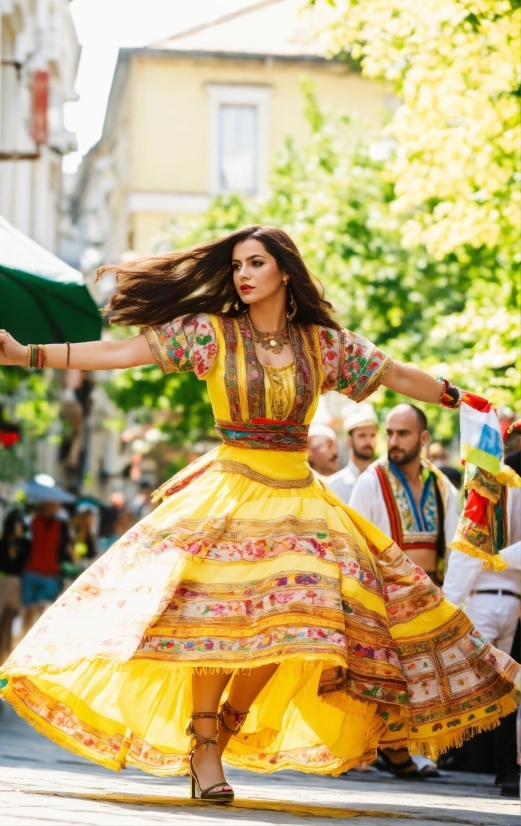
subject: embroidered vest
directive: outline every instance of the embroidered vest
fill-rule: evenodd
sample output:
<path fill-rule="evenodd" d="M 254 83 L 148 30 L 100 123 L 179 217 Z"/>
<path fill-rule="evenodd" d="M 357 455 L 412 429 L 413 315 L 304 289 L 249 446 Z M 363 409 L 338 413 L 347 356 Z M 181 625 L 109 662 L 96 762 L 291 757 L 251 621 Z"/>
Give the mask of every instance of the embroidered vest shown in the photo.
<path fill-rule="evenodd" d="M 258 449 L 303 452 L 307 450 L 307 435 L 309 426 L 303 423 L 305 416 L 320 388 L 320 366 L 311 327 L 289 324 L 288 328 L 295 361 L 295 397 L 293 406 L 286 421 L 266 419 L 264 372 L 255 352 L 250 326 L 243 315 L 235 319 L 223 316 L 220 319 L 226 344 L 226 388 L 232 421 L 216 420 L 216 431 L 225 444 Z M 242 339 L 245 361 L 248 411 L 242 411 L 238 378 L 238 339 Z"/>
<path fill-rule="evenodd" d="M 379 480 L 390 524 L 391 537 L 407 556 L 411 552 L 423 550 L 435 552 L 436 562 L 435 579 L 440 585 L 444 578 L 446 549 L 445 538 L 445 509 L 437 475 L 430 467 L 430 478 L 432 482 L 436 504 L 437 525 L 435 532 L 419 531 L 408 531 L 404 530 L 402 515 L 394 492 L 386 469 L 381 463 L 374 466 Z"/>

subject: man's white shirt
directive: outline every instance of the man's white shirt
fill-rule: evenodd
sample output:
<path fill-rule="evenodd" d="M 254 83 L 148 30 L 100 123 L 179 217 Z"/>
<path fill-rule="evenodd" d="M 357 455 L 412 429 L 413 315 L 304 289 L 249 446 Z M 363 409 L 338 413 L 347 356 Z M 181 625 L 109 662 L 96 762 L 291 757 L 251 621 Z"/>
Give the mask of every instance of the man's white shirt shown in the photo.
<path fill-rule="evenodd" d="M 391 527 L 388 513 L 381 485 L 375 469 L 376 462 L 359 475 L 348 504 L 355 510 L 374 524 L 387 535 L 391 536 Z M 450 483 L 447 505 L 444 520 L 445 541 L 447 546 L 452 542 L 459 522 L 458 492 Z"/>
<path fill-rule="evenodd" d="M 334 474 L 327 479 L 327 485 L 341 500 L 348 504 L 357 480 L 361 474 L 360 470 L 350 457 L 347 465 L 339 471 Z"/>
<path fill-rule="evenodd" d="M 458 606 L 465 602 L 473 591 L 494 590 L 507 590 L 521 595 L 521 489 L 512 489 L 508 491 L 507 514 L 509 529 L 509 540 L 512 544 L 509 549 L 505 549 L 505 560 L 510 567 L 504 571 L 496 571 L 486 568 L 481 560 L 457 551 L 452 551 L 449 558 L 448 567 L 443 586 L 444 596 Z"/>

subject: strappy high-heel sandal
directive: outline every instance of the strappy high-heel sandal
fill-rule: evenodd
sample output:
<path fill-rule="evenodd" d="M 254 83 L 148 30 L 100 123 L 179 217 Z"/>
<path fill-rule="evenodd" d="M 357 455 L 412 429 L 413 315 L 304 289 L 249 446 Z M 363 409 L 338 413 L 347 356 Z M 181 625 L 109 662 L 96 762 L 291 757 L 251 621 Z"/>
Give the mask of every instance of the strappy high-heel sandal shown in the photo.
<path fill-rule="evenodd" d="M 219 711 L 218 718 L 221 724 L 226 731 L 234 735 L 238 734 L 244 723 L 249 712 L 249 710 L 244 712 L 239 712 L 232 707 L 226 699 Z M 232 729 L 227 725 L 224 719 L 225 714 L 235 718 L 236 729 Z"/>
<path fill-rule="evenodd" d="M 425 780 L 425 775 L 420 772 L 409 754 L 404 762 L 393 762 L 383 750 L 378 749 L 377 769 L 379 761 L 381 766 L 396 777 L 411 780 Z"/>
<path fill-rule="evenodd" d="M 218 713 L 203 712 L 196 712 L 191 714 L 191 719 L 188 727 L 186 733 L 190 735 L 194 742 L 190 751 L 191 799 L 198 799 L 210 801 L 216 803 L 231 803 L 234 799 L 234 791 L 225 780 L 210 786 L 202 790 L 199 781 L 193 765 L 193 756 L 196 749 L 202 746 L 208 751 L 208 745 L 218 745 L 218 731 L 213 738 L 204 737 L 196 732 L 193 725 L 193 719 L 208 718 L 219 720 L 220 718 Z"/>

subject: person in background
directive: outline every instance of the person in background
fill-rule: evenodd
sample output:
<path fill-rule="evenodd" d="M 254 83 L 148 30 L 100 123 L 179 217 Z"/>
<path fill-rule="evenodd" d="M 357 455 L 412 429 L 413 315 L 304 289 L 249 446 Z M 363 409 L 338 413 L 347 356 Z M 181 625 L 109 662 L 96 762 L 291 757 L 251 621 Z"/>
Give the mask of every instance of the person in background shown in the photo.
<path fill-rule="evenodd" d="M 427 421 L 424 412 L 412 404 L 401 404 L 390 410 L 386 422 L 388 456 L 380 459 L 359 475 L 348 505 L 393 538 L 413 563 L 423 568 L 434 581 L 439 583 L 443 578 L 446 550 L 454 536 L 459 520 L 456 490 L 435 465 L 420 456 L 429 439 Z M 379 752 L 380 761 L 393 775 L 410 779 L 438 776 L 435 765 L 423 758 L 411 758 L 406 748 L 396 751 L 386 749 Z"/>
<path fill-rule="evenodd" d="M 25 534 L 25 526 L 23 513 L 16 509 L 9 512 L 4 522 L 3 531 L 0 540 L 0 663 L 4 662 L 11 652 L 12 644 L 12 624 L 14 619 L 21 611 L 21 577 L 24 564 L 28 557 L 30 550 L 30 544 Z"/>
<path fill-rule="evenodd" d="M 432 463 L 438 467 L 448 464 L 448 454 L 444 445 L 438 441 L 431 441 L 427 447 L 427 457 Z"/>
<path fill-rule="evenodd" d="M 154 491 L 154 487 L 147 481 L 141 481 L 139 485 L 139 491 L 132 501 L 132 508 L 139 520 L 148 515 L 155 508 L 151 501 L 151 497 Z"/>
<path fill-rule="evenodd" d="M 459 519 L 456 490 L 435 465 L 421 457 L 422 449 L 430 439 L 424 412 L 412 404 L 400 404 L 391 410 L 386 420 L 387 456 L 378 460 L 359 476 L 354 488 L 349 505 L 392 537 L 414 563 L 423 568 L 430 577 L 439 584 L 443 579 L 445 560 L 445 550 L 453 539 Z"/>
<path fill-rule="evenodd" d="M 446 447 L 440 441 L 432 441 L 427 448 L 427 458 L 447 477 L 457 490 L 461 489 L 463 481 L 463 476 L 460 471 L 448 464 L 449 458 Z"/>
<path fill-rule="evenodd" d="M 514 543 L 521 540 L 521 488 L 512 488 L 508 490 L 507 509 L 509 542 Z M 521 450 L 507 454 L 505 458 L 505 464 L 512 468 L 521 477 Z M 518 430 L 521 432 L 521 425 Z"/>
<path fill-rule="evenodd" d="M 31 535 L 30 552 L 22 576 L 22 600 L 24 608 L 24 633 L 28 631 L 47 607 L 59 597 L 62 587 L 62 577 L 60 567 L 63 562 L 73 563 L 71 543 L 67 522 L 57 517 L 61 505 L 55 502 L 49 501 L 39 505 L 31 523 Z"/>
<path fill-rule="evenodd" d="M 507 406 L 499 406 L 497 412 L 503 441 L 506 447 L 506 452 L 512 449 L 508 444 L 509 442 L 509 435 L 516 435 L 512 427 L 516 420 L 517 416 L 513 409 Z"/>
<path fill-rule="evenodd" d="M 343 501 L 348 504 L 358 476 L 374 461 L 377 436 L 377 418 L 373 406 L 368 403 L 362 403 L 351 409 L 345 419 L 343 425 L 349 450 L 349 460 L 347 465 L 339 471 L 328 478 L 327 483 L 330 489 Z"/>
<path fill-rule="evenodd" d="M 521 570 L 508 560 L 509 567 L 503 571 L 496 571 L 484 567 L 483 561 L 453 549 L 450 554 L 443 590 L 445 597 L 458 606 L 464 605 L 465 612 L 486 640 L 500 650 L 519 658 L 519 651 L 513 651 L 513 644 L 518 624 L 521 601 Z M 501 795 L 519 798 L 519 767 L 516 754 L 515 725 L 516 711 L 501 720 L 501 724 L 493 731 L 496 777 L 495 784 L 501 786 Z"/>
<path fill-rule="evenodd" d="M 95 522 L 96 512 L 93 506 L 86 503 L 79 506 L 73 520 L 74 540 L 74 556 L 76 562 L 86 560 L 92 561 L 98 554 L 97 542 L 95 530 Z"/>
<path fill-rule="evenodd" d="M 308 461 L 316 477 L 323 480 L 330 476 L 338 471 L 339 458 L 339 454 L 336 435 L 332 428 L 321 424 L 312 424 L 309 429 L 307 441 L 308 451 Z"/>
<path fill-rule="evenodd" d="M 513 488 L 508 490 L 507 509 L 509 547 L 500 553 L 509 566 L 505 571 L 496 571 L 485 568 L 481 560 L 456 551 L 451 552 L 443 590 L 446 597 L 457 606 L 464 604 L 466 613 L 487 640 L 519 661 L 520 657 L 519 630 L 519 615 L 521 604 L 521 488 Z M 516 712 L 502 718 L 500 726 L 493 731 L 493 739 L 496 777 L 495 784 L 501 786 L 501 795 L 518 798 L 520 769 L 517 760 L 516 737 Z M 521 477 L 521 452 L 509 454 L 504 460 Z"/>

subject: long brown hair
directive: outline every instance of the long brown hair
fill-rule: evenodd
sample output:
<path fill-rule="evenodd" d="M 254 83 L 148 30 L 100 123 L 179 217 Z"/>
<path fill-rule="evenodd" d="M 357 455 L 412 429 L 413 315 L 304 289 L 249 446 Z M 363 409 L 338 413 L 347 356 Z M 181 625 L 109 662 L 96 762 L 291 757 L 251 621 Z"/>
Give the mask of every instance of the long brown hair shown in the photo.
<path fill-rule="evenodd" d="M 236 244 L 250 238 L 258 239 L 275 259 L 280 270 L 290 275 L 290 287 L 297 306 L 294 323 L 313 324 L 340 329 L 340 325 L 332 316 L 333 306 L 324 299 L 321 285 L 309 272 L 294 242 L 283 230 L 270 226 L 252 225 L 240 229 L 222 238 L 199 245 L 185 251 L 171 252 L 138 259 L 127 264 L 106 265 L 98 269 L 98 278 L 106 271 L 115 271 L 117 278 L 117 288 L 103 312 L 116 324 L 147 326 L 164 324 L 179 316 L 193 316 L 199 313 L 222 314 L 235 317 L 246 309 L 238 295 L 233 282 L 232 257 L 233 249 Z M 239 311 L 233 306 L 238 301 Z"/>

